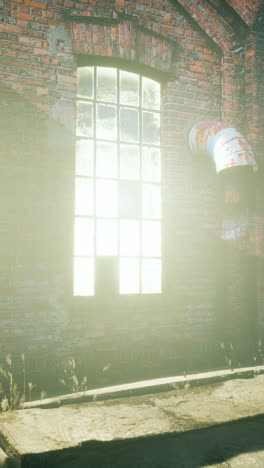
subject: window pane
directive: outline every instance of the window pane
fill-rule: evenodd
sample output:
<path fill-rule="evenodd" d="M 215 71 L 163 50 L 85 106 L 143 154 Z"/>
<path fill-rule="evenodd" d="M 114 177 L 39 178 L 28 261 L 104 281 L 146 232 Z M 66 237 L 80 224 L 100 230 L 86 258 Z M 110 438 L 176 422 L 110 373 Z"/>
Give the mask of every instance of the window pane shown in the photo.
<path fill-rule="evenodd" d="M 74 241 L 74 254 L 77 256 L 94 256 L 94 221 L 90 219 L 86 218 L 75 218 Z"/>
<path fill-rule="evenodd" d="M 138 259 L 124 258 L 120 258 L 120 294 L 128 294 L 139 293 L 139 263 Z"/>
<path fill-rule="evenodd" d="M 161 254 L 161 238 L 160 221 L 143 221 L 142 226 L 142 255 L 146 257 L 159 257 Z"/>
<path fill-rule="evenodd" d="M 120 103 L 122 104 L 135 105 L 139 105 L 139 76 L 133 73 L 128 72 L 124 71 L 120 71 Z"/>
<path fill-rule="evenodd" d="M 104 217 L 117 217 L 117 182 L 104 180 L 96 180 L 96 215 Z"/>
<path fill-rule="evenodd" d="M 154 218 L 159 219 L 161 214 L 161 206 L 160 208 L 161 203 L 160 196 L 160 186 L 153 185 L 149 184 L 143 184 L 143 218 Z"/>
<path fill-rule="evenodd" d="M 93 180 L 84 178 L 76 178 L 75 183 L 75 215 L 93 215 L 94 211 L 94 188 Z"/>
<path fill-rule="evenodd" d="M 142 293 L 161 293 L 161 261 L 158 259 L 142 259 Z"/>
<path fill-rule="evenodd" d="M 132 220 L 120 220 L 120 256 L 139 256 L 139 222 Z"/>
<path fill-rule="evenodd" d="M 120 137 L 122 141 L 134 142 L 138 142 L 139 138 L 139 127 L 138 110 L 136 109 L 125 108 L 121 108 L 120 111 Z"/>
<path fill-rule="evenodd" d="M 108 177 L 117 178 L 117 146 L 115 143 L 97 142 L 96 147 L 96 173 L 97 177 Z"/>
<path fill-rule="evenodd" d="M 77 101 L 77 123 L 76 130 L 77 136 L 84 136 L 89 137 L 93 136 L 93 105 L 90 103 L 81 101 Z"/>
<path fill-rule="evenodd" d="M 119 181 L 119 216 L 122 218 L 140 218 L 141 212 L 141 196 L 140 183 L 136 182 L 126 181 Z"/>
<path fill-rule="evenodd" d="M 96 254 L 100 256 L 117 256 L 117 221 L 113 220 L 97 220 L 96 225 Z"/>
<path fill-rule="evenodd" d="M 160 144 L 160 117 L 159 113 L 149 112 L 145 112 L 145 110 L 142 114 L 142 125 L 143 123 L 142 135 L 143 143 L 155 144 L 158 145 Z"/>
<path fill-rule="evenodd" d="M 93 141 L 89 140 L 81 139 L 83 140 L 77 140 L 76 145 L 76 175 L 89 176 L 93 176 L 93 168 L 94 164 L 93 155 Z"/>
<path fill-rule="evenodd" d="M 117 99 L 117 70 L 113 68 L 101 67 L 97 67 L 97 93 L 96 97 L 98 101 L 99 100 L 116 103 Z"/>
<path fill-rule="evenodd" d="M 144 147 L 142 150 L 142 174 L 143 180 L 157 182 L 161 181 L 160 180 L 160 174 L 161 170 L 160 163 L 160 150 L 156 148 Z"/>
<path fill-rule="evenodd" d="M 89 296 L 94 295 L 94 263 L 93 259 L 89 258 L 75 257 L 74 260 L 74 296 Z"/>
<path fill-rule="evenodd" d="M 140 175 L 140 158 L 139 147 L 134 145 L 120 145 L 120 178 L 124 179 L 133 180 L 138 180 Z"/>
<path fill-rule="evenodd" d="M 78 97 L 89 98 L 93 98 L 94 80 L 94 67 L 79 67 L 77 70 L 77 95 Z"/>
<path fill-rule="evenodd" d="M 160 110 L 160 83 L 157 83 L 157 82 L 145 77 L 142 77 L 142 106 L 147 108 Z"/>
<path fill-rule="evenodd" d="M 96 137 L 99 139 L 116 140 L 117 136 L 117 111 L 115 106 L 99 104 L 96 107 L 97 111 L 96 122 Z"/>

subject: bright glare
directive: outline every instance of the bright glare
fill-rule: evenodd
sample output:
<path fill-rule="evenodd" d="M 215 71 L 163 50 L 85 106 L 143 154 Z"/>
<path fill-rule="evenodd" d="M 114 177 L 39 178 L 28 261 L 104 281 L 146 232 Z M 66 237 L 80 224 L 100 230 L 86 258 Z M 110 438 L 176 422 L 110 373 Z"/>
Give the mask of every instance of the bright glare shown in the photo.
<path fill-rule="evenodd" d="M 120 178 L 130 180 L 138 180 L 140 175 L 140 157 L 139 146 L 133 145 L 120 145 Z"/>
<path fill-rule="evenodd" d="M 160 190 L 160 186 L 151 184 L 143 184 L 143 218 L 146 218 L 159 219 L 161 214 L 161 209 Z"/>
<path fill-rule="evenodd" d="M 120 256 L 139 256 L 139 222 L 134 220 L 120 220 Z"/>
<path fill-rule="evenodd" d="M 160 259 L 142 259 L 142 293 L 161 293 L 161 263 Z"/>
<path fill-rule="evenodd" d="M 99 256 L 117 256 L 117 220 L 97 220 L 96 225 L 96 254 Z"/>
<path fill-rule="evenodd" d="M 96 180 L 96 215 L 104 217 L 117 217 L 117 182 L 113 181 L 105 180 Z"/>
<path fill-rule="evenodd" d="M 142 253 L 144 257 L 159 257 L 161 254 L 161 243 L 160 222 L 158 221 L 143 221 L 142 226 Z"/>
<path fill-rule="evenodd" d="M 82 140 L 77 140 L 76 147 L 76 175 L 85 176 L 93 176 L 93 168 L 94 164 L 93 161 L 94 157 L 93 152 L 93 142 L 94 141 L 90 140 L 80 139 Z"/>
<path fill-rule="evenodd" d="M 161 184 L 160 121 L 160 83 L 138 74 L 107 67 L 94 66 L 77 68 L 76 138 L 74 250 L 74 296 L 91 296 L 95 294 L 95 285 L 104 280 L 105 265 L 111 265 L 115 276 L 113 285 L 117 283 L 116 270 L 119 264 L 119 294 L 161 293 Z M 95 257 L 116 257 L 111 259 L 99 259 Z"/>
<path fill-rule="evenodd" d="M 139 293 L 139 259 L 124 258 L 120 258 L 120 294 L 134 294 Z"/>
<path fill-rule="evenodd" d="M 90 258 L 80 257 L 74 257 L 74 296 L 90 296 L 94 295 L 94 260 Z"/>
<path fill-rule="evenodd" d="M 76 217 L 75 220 L 74 244 L 74 256 L 94 256 L 94 220 L 86 218 L 80 218 Z"/>
<path fill-rule="evenodd" d="M 160 150 L 156 148 L 144 147 L 142 150 L 142 172 L 143 180 L 153 182 L 160 182 L 161 176 L 160 154 Z"/>
<path fill-rule="evenodd" d="M 151 79 L 146 77 L 142 77 L 142 105 L 147 108 L 159 110 L 160 108 L 160 84 L 157 82 Z"/>
<path fill-rule="evenodd" d="M 82 178 L 76 178 L 75 185 L 75 215 L 83 215 L 90 216 L 94 214 L 94 183 L 92 179 Z"/>
<path fill-rule="evenodd" d="M 123 104 L 136 105 L 136 107 L 139 103 L 139 76 L 136 74 L 129 72 L 124 71 L 120 71 L 120 103 Z"/>
<path fill-rule="evenodd" d="M 96 147 L 96 177 L 117 178 L 117 170 L 118 166 L 117 157 L 117 147 L 116 143 L 97 142 Z"/>

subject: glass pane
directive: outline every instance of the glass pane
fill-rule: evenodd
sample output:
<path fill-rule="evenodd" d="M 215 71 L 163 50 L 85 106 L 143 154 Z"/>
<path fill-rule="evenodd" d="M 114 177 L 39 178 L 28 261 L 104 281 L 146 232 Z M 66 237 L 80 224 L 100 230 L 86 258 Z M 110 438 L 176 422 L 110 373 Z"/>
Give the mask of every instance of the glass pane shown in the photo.
<path fill-rule="evenodd" d="M 97 67 L 97 82 L 96 99 L 99 100 L 116 103 L 117 99 L 117 70 L 114 68 L 101 67 Z"/>
<path fill-rule="evenodd" d="M 142 259 L 142 293 L 161 293 L 161 261 L 158 259 Z"/>
<path fill-rule="evenodd" d="M 97 142 L 96 147 L 96 173 L 97 177 L 104 177 L 117 178 L 117 146 L 115 143 Z"/>
<path fill-rule="evenodd" d="M 77 69 L 77 95 L 78 97 L 87 98 L 93 98 L 94 80 L 94 67 L 81 67 Z"/>
<path fill-rule="evenodd" d="M 97 220 L 96 226 L 96 254 L 100 256 L 113 256 L 117 255 L 117 221 L 111 220 Z"/>
<path fill-rule="evenodd" d="M 140 175 L 140 155 L 138 146 L 130 145 L 120 145 L 120 178 L 124 179 L 133 180 L 138 180 Z"/>
<path fill-rule="evenodd" d="M 161 203 L 160 190 L 160 186 L 153 185 L 149 184 L 143 184 L 143 218 L 154 218 L 159 219 L 161 214 Z"/>
<path fill-rule="evenodd" d="M 120 256 L 139 256 L 139 222 L 132 220 L 120 220 Z"/>
<path fill-rule="evenodd" d="M 142 134 L 143 143 L 147 143 L 157 145 L 161 144 L 160 143 L 160 117 L 159 113 L 149 112 L 145 112 L 145 110 L 142 114 L 142 121 L 143 125 Z"/>
<path fill-rule="evenodd" d="M 139 76 L 133 73 L 128 72 L 124 71 L 120 71 L 120 103 L 122 104 L 135 105 L 139 105 Z"/>
<path fill-rule="evenodd" d="M 93 135 L 93 105 L 90 103 L 81 101 L 77 101 L 77 121 L 76 130 L 77 136 L 81 136 L 92 137 Z"/>
<path fill-rule="evenodd" d="M 128 294 L 139 293 L 139 263 L 138 259 L 124 258 L 120 258 L 120 294 Z"/>
<path fill-rule="evenodd" d="M 120 137 L 122 141 L 134 142 L 138 142 L 139 138 L 139 134 L 138 113 L 138 109 L 122 108 L 120 110 Z"/>
<path fill-rule="evenodd" d="M 99 104 L 95 107 L 97 108 L 96 125 L 96 137 L 99 139 L 116 140 L 117 136 L 117 111 L 115 106 Z"/>
<path fill-rule="evenodd" d="M 75 215 L 93 215 L 94 211 L 94 187 L 93 180 L 84 178 L 76 178 L 75 183 Z"/>
<path fill-rule="evenodd" d="M 94 167 L 93 158 L 93 141 L 89 140 L 81 139 L 83 140 L 77 140 L 76 145 L 76 175 L 89 176 L 93 176 L 93 165 Z"/>
<path fill-rule="evenodd" d="M 94 260 L 90 258 L 74 257 L 74 296 L 90 296 L 94 295 Z"/>
<path fill-rule="evenodd" d="M 140 182 L 123 181 L 119 181 L 119 216 L 122 218 L 134 218 L 138 219 L 141 215 L 141 191 Z"/>
<path fill-rule="evenodd" d="M 156 148 L 149 148 L 151 147 L 145 148 L 145 146 L 142 150 L 142 174 L 143 180 L 157 182 L 159 182 L 161 177 L 161 165 L 160 154 L 160 150 Z"/>
<path fill-rule="evenodd" d="M 147 108 L 160 110 L 160 83 L 157 82 L 145 77 L 142 77 L 142 106 Z"/>
<path fill-rule="evenodd" d="M 74 241 L 74 254 L 77 256 L 94 256 L 94 221 L 90 219 L 86 218 L 75 218 Z"/>
<path fill-rule="evenodd" d="M 142 255 L 146 257 L 159 257 L 161 254 L 161 238 L 160 221 L 143 221 L 142 226 Z"/>
<path fill-rule="evenodd" d="M 96 180 L 96 215 L 104 217 L 117 217 L 117 182 L 113 181 L 103 180 Z"/>

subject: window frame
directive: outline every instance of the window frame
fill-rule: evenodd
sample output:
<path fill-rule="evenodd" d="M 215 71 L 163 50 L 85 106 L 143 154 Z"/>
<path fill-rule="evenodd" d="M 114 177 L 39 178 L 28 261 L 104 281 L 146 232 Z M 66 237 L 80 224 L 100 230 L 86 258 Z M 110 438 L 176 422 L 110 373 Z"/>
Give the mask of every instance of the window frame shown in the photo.
<path fill-rule="evenodd" d="M 151 184 L 159 187 L 161 192 L 160 198 L 161 202 L 161 214 L 158 220 L 160 222 L 161 246 L 160 256 L 151 256 L 145 257 L 149 260 L 158 258 L 161 263 L 161 292 L 142 292 L 141 277 L 141 265 L 143 257 L 142 251 L 137 257 L 128 257 L 131 258 L 137 258 L 139 262 L 140 278 L 140 289 L 138 293 L 122 293 L 118 290 L 117 294 L 113 292 L 109 294 L 104 294 L 104 300 L 95 291 L 94 295 L 74 295 L 73 287 L 74 279 L 72 272 L 72 295 L 74 303 L 84 304 L 88 301 L 90 305 L 94 305 L 95 311 L 99 304 L 109 304 L 109 299 L 117 305 L 118 302 L 122 309 L 124 305 L 127 307 L 127 303 L 140 305 L 151 304 L 154 308 L 160 301 L 164 293 L 163 263 L 164 261 L 162 243 L 163 236 L 162 233 L 163 228 L 162 207 L 162 186 L 163 182 L 162 157 L 162 131 L 160 131 L 160 144 L 155 146 L 148 143 L 143 143 L 141 131 L 142 125 L 141 119 L 144 109 L 146 113 L 151 111 L 159 113 L 160 118 L 160 125 L 162 125 L 162 115 L 161 102 L 159 110 L 144 107 L 141 102 L 142 90 L 142 78 L 149 78 L 162 84 L 161 75 L 143 67 L 136 68 L 129 66 L 119 65 L 112 61 L 108 62 L 98 61 L 86 61 L 78 64 L 78 67 L 95 67 L 94 76 L 94 89 L 92 99 L 79 97 L 76 91 L 76 108 L 78 101 L 93 102 L 95 108 L 97 104 L 112 105 L 110 103 L 96 99 L 95 89 L 96 87 L 96 79 L 97 67 L 102 67 L 115 68 L 117 72 L 117 99 L 116 103 L 117 111 L 117 129 L 118 135 L 115 141 L 118 147 L 122 143 L 120 138 L 119 117 L 120 107 L 118 86 L 120 88 L 119 76 L 122 71 L 134 73 L 138 74 L 140 83 L 139 94 L 140 101 L 138 106 L 122 105 L 132 109 L 139 109 L 139 137 L 137 145 L 140 149 L 140 164 L 142 167 L 143 151 L 143 147 L 154 147 L 159 149 L 160 153 L 160 182 L 143 181 L 142 176 L 142 168 L 140 174 L 139 182 L 142 188 L 144 183 Z M 142 216 L 137 220 L 140 226 L 140 242 L 142 245 L 142 229 L 143 221 L 154 221 L 154 219 L 144 219 Z M 97 141 L 103 142 L 104 140 L 96 138 L 95 131 L 95 109 L 93 112 L 94 123 L 93 132 L 91 139 L 95 145 Z M 110 217 L 104 218 L 110 220 L 117 220 L 118 227 L 121 219 L 118 215 L 113 218 Z M 119 251 L 115 257 L 118 264 L 121 256 Z M 75 133 L 75 141 L 83 138 Z M 94 171 L 92 178 L 94 181 L 98 180 Z M 95 148 L 94 150 L 93 162 L 95 165 Z M 117 175 L 116 181 L 120 182 L 120 176 Z M 95 212 L 91 219 L 97 218 Z M 97 258 L 96 251 L 93 259 Z M 106 144 L 112 141 L 105 140 Z M 134 143 L 123 142 L 125 144 L 132 144 Z M 72 217 L 75 219 L 75 212 Z M 72 257 L 74 260 L 74 250 Z M 106 180 L 115 180 L 113 178 Z M 75 180 L 76 174 L 73 175 Z M 117 159 L 120 160 L 120 155 Z"/>

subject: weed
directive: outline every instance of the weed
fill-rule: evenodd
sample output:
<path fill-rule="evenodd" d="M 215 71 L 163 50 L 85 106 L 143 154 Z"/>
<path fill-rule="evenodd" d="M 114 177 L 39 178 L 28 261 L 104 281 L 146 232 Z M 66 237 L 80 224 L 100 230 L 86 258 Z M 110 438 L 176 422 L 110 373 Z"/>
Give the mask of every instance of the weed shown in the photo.
<path fill-rule="evenodd" d="M 26 375 L 25 356 L 23 352 L 20 355 L 22 371 L 22 381 L 18 386 L 17 380 L 17 376 L 15 371 L 11 354 L 7 354 L 4 360 L 0 365 L 0 412 L 3 412 L 11 410 L 18 409 L 22 403 L 23 403 L 27 400 L 32 401 L 32 390 L 38 386 L 30 382 L 26 382 Z M 47 395 L 42 390 L 41 394 L 41 398 L 43 398 Z"/>
<path fill-rule="evenodd" d="M 72 393 L 85 391 L 87 388 L 87 378 L 85 375 L 80 381 L 78 378 L 76 374 L 76 364 L 75 359 L 72 358 L 68 360 L 68 361 L 64 367 L 63 374 L 63 378 L 59 378 L 59 382 L 65 387 Z"/>
<path fill-rule="evenodd" d="M 234 369 L 234 360 L 235 362 L 234 355 L 234 348 L 232 343 L 227 343 L 226 345 L 223 341 L 220 345 L 221 348 L 224 354 L 224 356 L 227 369 L 228 367 L 232 372 Z M 240 363 L 238 363 L 238 367 L 240 367 Z"/>
<path fill-rule="evenodd" d="M 19 407 L 21 403 L 25 402 L 25 392 L 20 393 L 18 385 L 15 381 L 14 377 L 12 357 L 9 353 L 5 358 L 4 362 L 0 366 L 0 408 L 2 412 L 15 409 Z M 24 361 L 22 358 L 23 366 L 26 366 Z M 25 370 L 23 370 L 23 374 L 25 377 Z"/>

